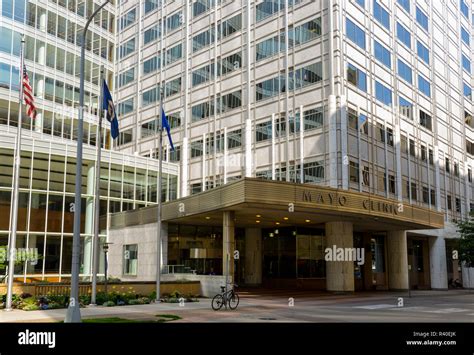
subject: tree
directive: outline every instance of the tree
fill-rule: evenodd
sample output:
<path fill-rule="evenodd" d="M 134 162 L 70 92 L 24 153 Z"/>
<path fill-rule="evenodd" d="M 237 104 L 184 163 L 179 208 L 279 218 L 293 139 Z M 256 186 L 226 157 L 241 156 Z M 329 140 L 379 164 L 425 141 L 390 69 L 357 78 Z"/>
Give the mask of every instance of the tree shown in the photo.
<path fill-rule="evenodd" d="M 465 264 L 463 265 L 469 268 L 474 266 L 474 215 L 471 215 L 468 219 L 461 221 L 457 223 L 458 231 L 461 236 L 459 240 L 458 249 L 458 257 L 460 262 Z"/>

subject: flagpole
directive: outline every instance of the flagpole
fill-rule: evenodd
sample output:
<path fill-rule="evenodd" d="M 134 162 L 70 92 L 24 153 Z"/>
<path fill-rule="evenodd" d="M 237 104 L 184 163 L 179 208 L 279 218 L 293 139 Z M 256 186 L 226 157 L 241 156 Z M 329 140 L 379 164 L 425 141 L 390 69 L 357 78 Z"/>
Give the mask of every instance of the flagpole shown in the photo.
<path fill-rule="evenodd" d="M 18 217 L 19 195 L 19 179 L 21 160 L 21 146 L 22 124 L 22 114 L 23 92 L 24 58 L 24 50 L 25 38 L 23 34 L 21 42 L 20 57 L 20 62 L 19 105 L 18 122 L 16 144 L 15 150 L 14 173 L 12 209 L 11 210 L 13 215 L 11 221 L 11 234 L 8 254 L 9 258 L 7 292 L 6 307 L 6 311 L 12 311 L 12 298 L 13 292 L 14 272 L 15 260 L 16 240 Z"/>
<path fill-rule="evenodd" d="M 163 110 L 163 90 L 160 84 L 160 98 L 159 113 L 158 126 L 159 142 L 158 153 L 159 163 L 158 182 L 158 186 L 157 197 L 158 203 L 157 210 L 158 208 L 157 225 L 157 258 L 156 281 L 156 302 L 159 303 L 161 298 L 161 292 L 160 288 L 161 278 L 161 256 L 162 224 L 161 220 L 162 216 L 162 154 L 162 134 L 163 124 L 162 120 Z"/>
<path fill-rule="evenodd" d="M 91 305 L 96 305 L 97 283 L 97 277 L 99 261 L 99 249 L 100 209 L 100 180 L 101 158 L 101 144 L 103 109 L 103 91 L 104 69 L 102 65 L 100 71 L 99 84 L 100 82 L 99 105 L 99 115 L 97 145 L 96 172 L 95 170 L 95 213 L 94 226 L 93 249 L 92 281 L 91 301 Z"/>

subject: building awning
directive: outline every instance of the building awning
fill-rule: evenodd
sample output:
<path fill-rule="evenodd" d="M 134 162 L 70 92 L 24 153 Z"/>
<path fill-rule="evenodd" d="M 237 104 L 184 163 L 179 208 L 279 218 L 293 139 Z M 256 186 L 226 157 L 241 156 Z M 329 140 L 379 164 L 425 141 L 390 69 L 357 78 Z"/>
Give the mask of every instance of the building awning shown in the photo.
<path fill-rule="evenodd" d="M 222 225 L 222 211 L 235 211 L 235 223 L 237 227 L 314 226 L 333 221 L 353 221 L 355 231 L 369 231 L 435 229 L 444 228 L 444 214 L 435 210 L 410 204 L 368 193 L 338 189 L 317 185 L 265 180 L 252 178 L 246 178 L 203 192 L 163 204 L 162 217 L 164 222 L 194 225 Z M 135 210 L 112 214 L 110 224 L 112 229 L 141 224 L 157 223 L 157 206 L 151 206 Z"/>

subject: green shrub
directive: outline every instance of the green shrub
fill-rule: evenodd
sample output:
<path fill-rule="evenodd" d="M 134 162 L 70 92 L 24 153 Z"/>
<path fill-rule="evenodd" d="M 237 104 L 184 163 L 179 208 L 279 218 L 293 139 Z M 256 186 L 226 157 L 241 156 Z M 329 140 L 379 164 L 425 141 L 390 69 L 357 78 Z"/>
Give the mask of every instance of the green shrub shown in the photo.
<path fill-rule="evenodd" d="M 37 305 L 35 304 L 27 304 L 22 307 L 22 309 L 25 311 L 29 311 L 38 310 L 41 308 Z"/>
<path fill-rule="evenodd" d="M 103 303 L 103 306 L 108 307 L 112 307 L 116 305 L 114 302 L 110 301 L 107 301 Z"/>

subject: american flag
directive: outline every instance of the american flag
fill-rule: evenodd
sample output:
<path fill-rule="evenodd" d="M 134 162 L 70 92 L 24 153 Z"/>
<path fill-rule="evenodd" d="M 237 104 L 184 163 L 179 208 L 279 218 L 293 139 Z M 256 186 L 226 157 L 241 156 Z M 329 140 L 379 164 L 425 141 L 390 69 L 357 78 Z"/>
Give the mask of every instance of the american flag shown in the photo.
<path fill-rule="evenodd" d="M 32 89 L 30 84 L 29 77 L 27 72 L 26 65 L 24 65 L 23 70 L 23 78 L 22 83 L 23 87 L 23 91 L 25 103 L 27 107 L 27 113 L 30 118 L 31 119 L 35 119 L 36 115 L 36 108 L 34 104 L 34 98 Z"/>

